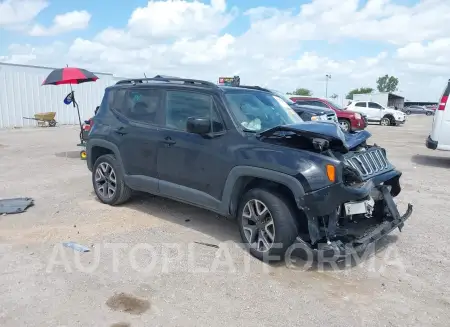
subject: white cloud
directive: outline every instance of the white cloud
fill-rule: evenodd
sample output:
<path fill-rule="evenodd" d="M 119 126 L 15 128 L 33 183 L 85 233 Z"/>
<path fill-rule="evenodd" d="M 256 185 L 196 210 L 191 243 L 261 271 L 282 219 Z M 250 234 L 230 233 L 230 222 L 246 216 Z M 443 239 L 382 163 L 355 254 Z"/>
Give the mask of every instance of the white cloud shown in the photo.
<path fill-rule="evenodd" d="M 389 0 L 370 0 L 363 6 L 359 0 L 315 0 L 294 10 L 282 10 L 260 7 L 251 9 L 242 14 L 242 18 L 249 18 L 250 28 L 237 35 L 226 30 L 238 13 L 237 8 L 229 8 L 224 0 L 213 0 L 208 3 L 196 1 L 173 0 L 148 2 L 147 6 L 135 9 L 124 28 L 106 28 L 91 39 L 76 38 L 70 45 L 52 44 L 48 48 L 27 46 L 26 50 L 10 46 L 9 55 L 0 60 L 44 64 L 50 52 L 53 65 L 78 65 L 92 70 L 112 72 L 121 76 L 137 76 L 159 74 L 200 78 L 216 81 L 219 76 L 239 74 L 243 83 L 265 85 L 287 92 L 300 86 L 310 88 L 317 96 L 323 96 L 325 88 L 325 74 L 331 74 L 333 78 L 329 82 L 329 92 L 344 95 L 352 88 L 364 86 L 375 87 L 376 77 L 386 74 L 400 77 L 400 89 L 405 93 L 433 100 L 441 90 L 435 86 L 442 79 L 441 75 L 450 74 L 448 61 L 450 26 L 450 1 L 424 0 L 413 6 L 400 6 Z M 364 49 L 353 49 L 353 58 L 337 60 L 332 52 L 327 54 L 302 50 L 304 42 L 309 40 L 331 42 L 337 46 L 343 40 L 371 40 L 390 46 L 371 56 L 363 56 Z M 392 43 L 398 47 L 398 51 L 391 54 Z"/>
<path fill-rule="evenodd" d="M 87 28 L 89 24 L 91 18 L 91 14 L 84 10 L 82 11 L 73 11 L 58 15 L 57 14 L 53 20 L 53 24 L 49 27 L 46 27 L 39 24 L 34 25 L 29 32 L 30 35 L 35 36 L 52 36 L 68 32 L 74 30 L 79 30 Z"/>
<path fill-rule="evenodd" d="M 138 8 L 134 10 L 128 22 L 128 28 L 131 33 L 136 36 L 162 38 L 171 37 L 190 37 L 194 35 L 198 37 L 221 31 L 233 18 L 234 11 L 227 13 L 225 0 L 213 0 L 210 5 L 205 4 L 196 0 L 192 2 L 180 0 L 169 0 L 167 1 L 149 1 L 146 7 Z"/>
<path fill-rule="evenodd" d="M 0 28 L 5 27 L 16 27 L 19 25 L 26 24 L 33 20 L 39 13 L 49 5 L 48 1 L 44 0 L 7 0 L 3 1 L 0 1 Z"/>

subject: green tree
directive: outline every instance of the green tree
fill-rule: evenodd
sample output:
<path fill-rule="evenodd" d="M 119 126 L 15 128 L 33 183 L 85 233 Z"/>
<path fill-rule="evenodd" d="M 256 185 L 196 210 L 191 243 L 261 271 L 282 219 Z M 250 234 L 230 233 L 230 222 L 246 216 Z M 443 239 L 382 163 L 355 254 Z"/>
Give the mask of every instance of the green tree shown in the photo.
<path fill-rule="evenodd" d="M 308 89 L 304 88 L 297 88 L 296 90 L 292 92 L 288 92 L 287 94 L 291 95 L 308 96 L 312 96 L 312 92 Z"/>
<path fill-rule="evenodd" d="M 387 75 L 382 76 L 377 79 L 377 88 L 379 92 L 393 92 L 398 90 L 397 85 L 398 87 L 399 79 L 393 76 L 390 76 L 386 74 Z"/>
<path fill-rule="evenodd" d="M 354 94 L 364 94 L 371 93 L 375 90 L 373 88 L 369 87 L 360 87 L 362 88 L 357 88 L 352 90 L 347 94 L 346 99 L 352 100 Z"/>

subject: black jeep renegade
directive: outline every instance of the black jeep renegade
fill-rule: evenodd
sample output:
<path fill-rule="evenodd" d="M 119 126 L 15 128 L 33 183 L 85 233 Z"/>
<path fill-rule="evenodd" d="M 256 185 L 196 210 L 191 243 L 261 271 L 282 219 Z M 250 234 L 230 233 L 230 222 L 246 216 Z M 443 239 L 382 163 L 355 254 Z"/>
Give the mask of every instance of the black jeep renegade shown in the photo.
<path fill-rule="evenodd" d="M 401 190 L 399 181 L 401 174 L 389 161 L 383 148 L 367 144 L 366 140 L 371 136 L 369 132 L 346 133 L 334 122 L 304 122 L 285 101 L 274 94 L 256 89 L 216 85 L 205 81 L 166 77 L 158 77 L 139 80 L 124 80 L 106 89 L 100 108 L 94 118 L 87 145 L 87 164 L 92 173 L 93 188 L 101 202 L 112 205 L 118 205 L 130 199 L 133 189 L 170 198 L 210 210 L 222 215 L 236 218 L 241 236 L 253 255 L 260 259 L 277 256 L 282 259 L 287 250 L 298 244 L 314 251 L 337 257 L 363 249 L 397 227 L 401 230 L 405 220 L 413 213 L 411 204 L 404 215 L 400 214 L 393 199 Z"/>

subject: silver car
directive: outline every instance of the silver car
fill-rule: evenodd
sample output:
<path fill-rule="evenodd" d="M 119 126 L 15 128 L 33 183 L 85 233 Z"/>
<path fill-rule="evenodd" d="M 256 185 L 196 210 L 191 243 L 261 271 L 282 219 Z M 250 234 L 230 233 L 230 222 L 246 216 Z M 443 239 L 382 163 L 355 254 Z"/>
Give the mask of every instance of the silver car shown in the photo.
<path fill-rule="evenodd" d="M 410 106 L 403 108 L 403 112 L 408 115 L 413 114 L 424 114 L 428 116 L 433 115 L 434 113 L 434 111 L 423 106 L 416 106 L 412 105 L 414 106 Z"/>

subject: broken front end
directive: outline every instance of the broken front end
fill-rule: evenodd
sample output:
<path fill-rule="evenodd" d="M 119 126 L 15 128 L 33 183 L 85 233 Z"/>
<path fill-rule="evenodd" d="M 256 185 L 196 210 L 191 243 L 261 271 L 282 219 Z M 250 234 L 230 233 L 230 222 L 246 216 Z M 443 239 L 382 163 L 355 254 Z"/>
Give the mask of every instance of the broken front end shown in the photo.
<path fill-rule="evenodd" d="M 313 249 L 323 251 L 326 257 L 331 255 L 340 257 L 363 250 L 369 245 L 397 228 L 401 231 L 405 221 L 409 218 L 412 212 L 412 205 L 409 203 L 405 214 L 400 214 L 394 199 L 401 191 L 400 180 L 401 172 L 395 169 L 387 158 L 385 149 L 376 145 L 370 146 L 364 142 L 346 153 L 329 150 L 327 154 L 342 162 L 342 182 L 327 187 L 307 194 L 304 200 L 304 211 L 307 217 L 307 235 L 301 235 L 298 240 L 309 245 Z"/>

